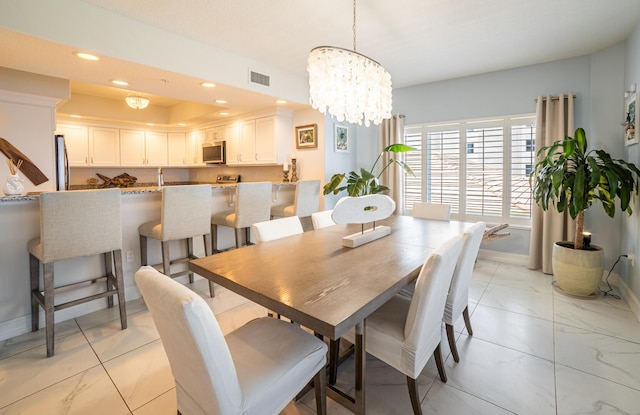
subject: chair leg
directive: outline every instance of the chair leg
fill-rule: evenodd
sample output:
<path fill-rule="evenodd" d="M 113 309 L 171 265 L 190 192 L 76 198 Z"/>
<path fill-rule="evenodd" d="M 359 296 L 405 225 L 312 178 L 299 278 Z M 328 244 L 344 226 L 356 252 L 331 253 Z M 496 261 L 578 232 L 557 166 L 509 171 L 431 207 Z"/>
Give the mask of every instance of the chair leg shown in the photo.
<path fill-rule="evenodd" d="M 121 250 L 117 250 L 112 253 L 114 254 L 115 272 L 114 276 L 117 290 L 118 292 L 118 303 L 121 323 L 121 327 L 123 330 L 127 328 L 126 299 L 125 301 L 124 275 L 123 270 L 122 254 Z"/>
<path fill-rule="evenodd" d="M 217 242 L 217 225 L 212 224 L 211 226 L 211 230 L 212 244 L 211 242 L 212 250 L 212 254 L 214 254 L 218 253 Z"/>
<path fill-rule="evenodd" d="M 235 238 L 236 248 L 240 248 L 240 241 L 239 232 L 241 232 L 241 229 L 234 229 Z"/>
<path fill-rule="evenodd" d="M 203 234 L 205 252 L 205 256 L 209 256 L 212 255 L 211 234 L 205 234 L 204 236 Z M 209 286 L 210 294 L 211 298 L 215 297 L 214 284 L 213 282 L 209 280 Z"/>
<path fill-rule="evenodd" d="M 113 269 L 113 257 L 112 252 L 105 252 L 104 255 L 105 268 L 106 284 L 106 290 L 109 291 L 112 289 L 112 284 L 113 280 L 110 278 L 116 278 Z M 108 308 L 112 308 L 114 304 L 113 295 L 107 296 L 107 304 Z"/>
<path fill-rule="evenodd" d="M 329 370 L 330 368 L 329 377 L 329 385 L 335 385 L 337 378 L 338 365 L 340 344 L 340 338 L 329 341 Z"/>
<path fill-rule="evenodd" d="M 467 331 L 470 336 L 473 336 L 473 331 L 471 326 L 468 308 L 468 305 L 463 311 L 463 313 L 462 313 L 465 324 Z"/>
<path fill-rule="evenodd" d="M 327 379 L 326 372 L 326 368 L 324 365 L 314 377 L 314 385 L 316 402 L 317 412 L 318 415 L 326 415 L 327 411 L 326 402 L 326 385 Z"/>
<path fill-rule="evenodd" d="M 54 262 L 43 264 L 44 297 L 44 303 L 46 331 L 46 337 L 47 357 L 50 357 L 54 355 L 54 308 Z"/>
<path fill-rule="evenodd" d="M 193 258 L 193 238 L 191 237 L 192 238 L 187 238 L 187 257 L 189 258 Z M 193 284 L 194 280 L 194 276 L 192 272 L 188 273 L 188 280 L 190 284 Z"/>
<path fill-rule="evenodd" d="M 141 265 L 143 266 L 148 265 L 147 248 L 147 238 L 144 236 L 140 235 L 140 243 L 141 261 Z"/>
<path fill-rule="evenodd" d="M 406 376 L 407 384 L 414 415 L 422 415 L 422 412 L 418 392 L 417 384 L 416 380 L 408 376 Z"/>
<path fill-rule="evenodd" d="M 447 382 L 447 378 L 443 363 L 440 346 L 440 344 L 438 344 L 438 345 L 434 351 L 434 356 L 436 364 L 441 381 L 445 383 Z"/>
<path fill-rule="evenodd" d="M 40 271 L 40 264 L 39 260 L 35 257 L 29 253 L 30 274 L 31 296 L 31 315 L 32 331 L 37 331 L 39 328 L 39 303 L 36 298 L 35 293 L 40 291 L 39 275 Z"/>
<path fill-rule="evenodd" d="M 250 227 L 246 227 L 245 229 L 244 227 L 245 239 L 245 245 L 248 246 L 251 244 L 250 233 Z"/>
<path fill-rule="evenodd" d="M 450 348 L 455 362 L 459 362 L 459 355 L 457 350 L 454 332 L 454 328 L 453 326 L 449 324 L 445 324 L 446 328 L 447 337 Z"/>
<path fill-rule="evenodd" d="M 171 276 L 170 259 L 170 252 L 169 247 L 170 241 L 161 241 L 162 256 L 163 272 L 166 276 Z"/>

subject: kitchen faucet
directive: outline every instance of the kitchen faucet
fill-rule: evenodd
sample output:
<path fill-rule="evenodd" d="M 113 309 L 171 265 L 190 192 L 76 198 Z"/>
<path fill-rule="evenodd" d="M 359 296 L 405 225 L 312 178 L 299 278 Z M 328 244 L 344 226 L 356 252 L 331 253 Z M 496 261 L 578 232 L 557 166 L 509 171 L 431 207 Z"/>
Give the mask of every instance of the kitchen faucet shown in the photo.
<path fill-rule="evenodd" d="M 158 187 L 161 188 L 164 184 L 163 176 L 163 172 L 162 167 L 159 167 L 158 170 Z"/>

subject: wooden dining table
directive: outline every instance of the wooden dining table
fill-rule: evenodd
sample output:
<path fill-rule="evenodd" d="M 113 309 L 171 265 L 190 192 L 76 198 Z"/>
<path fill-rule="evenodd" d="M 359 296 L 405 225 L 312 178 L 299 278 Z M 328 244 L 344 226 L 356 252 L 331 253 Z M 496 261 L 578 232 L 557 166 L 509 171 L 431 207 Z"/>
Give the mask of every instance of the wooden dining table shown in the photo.
<path fill-rule="evenodd" d="M 337 225 L 276 240 L 227 251 L 191 261 L 189 267 L 192 271 L 329 339 L 338 339 L 350 329 L 355 329 L 355 347 L 354 354 L 356 373 L 354 396 L 350 396 L 331 385 L 326 394 L 357 414 L 365 414 L 365 354 L 366 318 L 418 276 L 421 267 L 430 253 L 448 239 L 463 232 L 472 224 L 464 222 L 429 220 L 405 216 L 392 216 L 377 223 L 391 227 L 391 234 L 356 248 L 342 247 L 342 237 L 361 231 L 361 225 Z"/>

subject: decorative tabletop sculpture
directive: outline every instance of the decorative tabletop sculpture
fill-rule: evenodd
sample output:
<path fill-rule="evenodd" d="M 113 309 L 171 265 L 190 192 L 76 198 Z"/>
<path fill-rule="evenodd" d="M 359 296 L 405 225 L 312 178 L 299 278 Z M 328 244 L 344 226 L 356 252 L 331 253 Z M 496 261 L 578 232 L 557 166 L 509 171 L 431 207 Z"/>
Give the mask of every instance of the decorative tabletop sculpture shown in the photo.
<path fill-rule="evenodd" d="M 376 226 L 375 222 L 386 218 L 392 215 L 396 206 L 395 202 L 391 197 L 381 194 L 374 194 L 357 197 L 342 197 L 336 204 L 333 210 L 332 217 L 333 221 L 339 224 L 349 223 L 362 225 L 362 231 L 343 238 L 343 246 L 353 248 L 383 237 L 390 234 L 390 228 L 387 226 Z M 373 223 L 372 228 L 365 230 L 364 223 Z"/>

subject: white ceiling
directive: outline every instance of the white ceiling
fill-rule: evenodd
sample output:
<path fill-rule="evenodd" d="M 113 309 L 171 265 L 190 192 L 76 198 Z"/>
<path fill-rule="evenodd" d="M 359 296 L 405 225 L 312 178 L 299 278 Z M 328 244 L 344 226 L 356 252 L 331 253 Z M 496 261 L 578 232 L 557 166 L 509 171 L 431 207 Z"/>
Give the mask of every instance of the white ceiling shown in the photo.
<path fill-rule="evenodd" d="M 381 63 L 390 73 L 395 88 L 517 67 L 588 54 L 625 40 L 640 20 L 640 0 L 359 0 L 357 7 L 357 50 Z M 315 46 L 328 45 L 352 48 L 352 2 L 348 0 L 195 0 L 184 1 L 165 0 L 79 0 L 87 6 L 94 6 L 174 34 L 223 49 L 239 57 L 253 59 L 297 76 L 306 77 L 306 61 L 309 50 Z M 74 46 L 53 43 L 26 33 L 0 29 L 0 66 L 81 81 L 73 84 L 73 93 L 104 94 L 109 92 L 89 84 L 105 85 L 106 80 L 125 74 L 138 91 L 156 95 L 155 103 L 168 106 L 184 100 L 211 104 L 215 96 L 222 96 L 234 103 L 224 107 L 240 113 L 273 103 L 273 97 L 219 85 L 214 94 L 194 85 L 193 77 L 169 71 L 165 68 L 147 66 L 118 59 L 104 59 L 99 70 L 87 72 L 73 59 L 58 56 Z M 151 74 L 156 79 L 170 79 L 171 87 L 162 88 L 148 83 Z M 25 51 L 43 50 L 47 59 L 26 56 Z M 171 98 L 163 101 L 160 96 Z"/>

